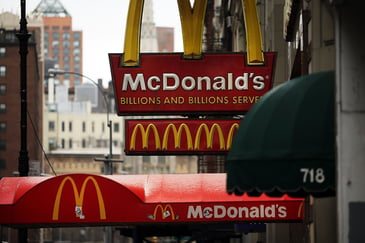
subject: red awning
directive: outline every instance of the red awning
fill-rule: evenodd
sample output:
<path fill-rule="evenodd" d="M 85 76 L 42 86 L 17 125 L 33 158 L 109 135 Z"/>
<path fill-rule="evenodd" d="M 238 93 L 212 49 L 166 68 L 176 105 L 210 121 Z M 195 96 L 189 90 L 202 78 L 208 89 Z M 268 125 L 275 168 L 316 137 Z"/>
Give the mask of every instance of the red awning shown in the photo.
<path fill-rule="evenodd" d="M 0 225 L 19 226 L 30 225 L 34 227 L 70 226 L 77 224 L 92 225 L 132 225 L 152 223 L 181 223 L 204 222 L 225 222 L 229 221 L 258 222 L 299 221 L 303 219 L 303 213 L 304 200 L 291 198 L 285 195 L 279 198 L 271 198 L 266 196 L 254 197 L 230 195 L 226 194 L 226 174 L 175 174 L 153 175 L 121 175 L 103 176 L 87 174 L 70 174 L 54 177 L 9 177 L 0 179 Z"/>

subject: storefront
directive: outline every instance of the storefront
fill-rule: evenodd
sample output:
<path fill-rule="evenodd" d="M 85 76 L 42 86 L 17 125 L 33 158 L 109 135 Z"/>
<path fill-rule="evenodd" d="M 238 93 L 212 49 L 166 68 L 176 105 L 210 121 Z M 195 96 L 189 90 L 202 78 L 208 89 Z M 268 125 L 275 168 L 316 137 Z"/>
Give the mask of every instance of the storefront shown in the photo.
<path fill-rule="evenodd" d="M 3 178 L 0 182 L 0 222 L 2 226 L 18 228 L 73 227 L 82 225 L 93 226 L 113 226 L 119 229 L 124 235 L 132 235 L 135 230 L 139 230 L 141 235 L 173 235 L 191 236 L 192 231 L 206 230 L 210 227 L 228 229 L 231 234 L 246 232 L 260 232 L 265 231 L 265 223 L 282 222 L 302 222 L 304 215 L 304 203 L 303 199 L 292 198 L 286 195 L 278 198 L 271 198 L 264 195 L 256 197 L 228 195 L 225 190 L 226 174 L 191 174 L 139 175 L 122 175 L 102 176 L 86 174 L 69 174 L 55 177 L 19 177 Z"/>

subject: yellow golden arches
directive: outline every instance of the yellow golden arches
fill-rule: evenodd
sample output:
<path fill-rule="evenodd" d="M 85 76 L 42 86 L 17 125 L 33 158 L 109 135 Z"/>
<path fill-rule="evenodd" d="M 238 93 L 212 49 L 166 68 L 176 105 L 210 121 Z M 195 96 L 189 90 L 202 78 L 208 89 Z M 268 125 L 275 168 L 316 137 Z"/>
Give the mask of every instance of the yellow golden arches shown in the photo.
<path fill-rule="evenodd" d="M 207 147 L 207 148 L 211 149 L 213 145 L 213 141 L 214 131 L 217 130 L 219 139 L 220 149 L 223 150 L 225 149 L 225 141 L 223 133 L 221 127 L 216 123 L 213 124 L 209 130 L 208 126 L 204 123 L 200 125 L 196 133 L 194 149 L 198 150 L 200 146 L 201 132 L 202 134 L 203 128 L 206 135 Z"/>
<path fill-rule="evenodd" d="M 238 129 L 239 128 L 239 124 L 237 123 L 233 123 L 231 127 L 228 134 L 227 138 L 226 147 L 228 151 L 231 147 L 235 133 Z"/>
<path fill-rule="evenodd" d="M 93 184 L 96 191 L 98 201 L 99 209 L 100 219 L 106 219 L 106 215 L 104 202 L 102 194 L 99 186 L 95 178 L 91 176 L 88 176 L 84 181 L 81 188 L 80 193 L 73 178 L 70 176 L 66 176 L 59 185 L 54 204 L 53 211 L 52 219 L 54 220 L 58 220 L 59 216 L 59 210 L 61 197 L 63 190 L 64 186 L 67 181 L 70 182 L 74 193 L 75 203 L 75 208 L 80 208 L 80 211 L 81 210 L 83 203 L 85 191 L 87 185 L 90 180 Z"/>
<path fill-rule="evenodd" d="M 201 56 L 202 48 L 202 38 L 204 26 L 204 19 L 206 10 L 207 0 L 195 0 L 193 8 L 192 8 L 189 0 L 177 0 L 179 8 L 180 18 L 182 30 L 184 50 L 184 58 L 197 58 Z M 122 62 L 122 66 L 136 66 L 139 64 L 140 38 L 140 33 L 144 0 L 130 0 L 126 25 L 124 49 L 124 56 Z M 252 65 L 260 65 L 264 64 L 264 60 L 262 43 L 261 30 L 259 22 L 255 0 L 242 0 L 243 10 L 245 21 L 246 34 L 247 52 L 247 64 Z"/>
<path fill-rule="evenodd" d="M 154 210 L 153 218 L 155 221 L 157 217 L 157 213 L 159 209 L 161 214 L 162 219 L 164 219 L 170 216 L 171 216 L 171 219 L 175 220 L 175 214 L 173 209 L 171 205 L 169 204 L 167 204 L 164 208 L 161 204 L 157 204 Z"/>
<path fill-rule="evenodd" d="M 133 150 L 135 149 L 136 137 L 138 129 L 140 130 L 142 139 L 142 145 L 144 149 L 147 149 L 148 147 L 148 139 L 150 131 L 151 130 L 153 131 L 155 139 L 155 142 L 156 150 L 159 150 L 161 147 L 160 143 L 160 139 L 159 134 L 157 128 L 154 124 L 150 123 L 145 130 L 144 127 L 142 124 L 137 124 L 133 130 L 132 135 L 131 133 L 130 149 Z"/>
<path fill-rule="evenodd" d="M 138 65 L 139 61 L 140 41 L 140 34 L 142 15 L 143 10 L 144 0 L 130 0 L 127 18 L 125 36 L 124 49 L 123 66 L 134 66 Z"/>
<path fill-rule="evenodd" d="M 260 65 L 264 64 L 264 60 L 262 42 L 261 30 L 258 18 L 258 15 L 256 5 L 256 0 L 242 0 L 243 11 L 244 15 L 246 32 L 247 54 L 247 63 L 250 65 Z"/>
<path fill-rule="evenodd" d="M 186 134 L 187 144 L 188 151 L 189 150 L 193 149 L 191 132 L 190 131 L 189 127 L 184 123 L 181 124 L 177 130 L 176 127 L 174 124 L 170 123 L 165 129 L 165 131 L 163 137 L 162 149 L 167 149 L 168 143 L 168 139 L 170 130 L 174 131 L 173 132 L 174 138 L 174 145 L 176 149 L 180 149 L 182 131 L 184 130 Z"/>
<path fill-rule="evenodd" d="M 142 144 L 142 149 L 149 149 L 151 140 L 150 136 L 152 131 L 155 142 L 155 150 L 169 150 L 170 145 L 169 140 L 171 138 L 171 132 L 173 137 L 174 149 L 180 150 L 182 139 L 186 139 L 186 145 L 183 150 L 186 149 L 190 151 L 194 150 L 199 151 L 200 149 L 201 139 L 205 139 L 207 149 L 213 149 L 213 146 L 219 142 L 219 150 L 228 150 L 231 146 L 234 136 L 239 126 L 239 122 L 234 122 L 228 127 L 217 122 L 210 123 L 200 123 L 196 128 L 193 124 L 193 129 L 189 128 L 191 124 L 183 122 L 179 124 L 169 123 L 165 126 L 163 125 L 157 129 L 158 123 L 147 123 L 145 124 L 137 122 L 132 128 L 131 134 L 128 136 L 130 143 L 128 147 L 131 151 L 136 149 L 136 142 L 137 138 L 141 138 Z M 186 138 L 183 138 L 184 131 Z M 202 133 L 206 135 L 202 138 Z"/>
<path fill-rule="evenodd" d="M 195 0 L 194 3 L 193 8 L 191 7 L 190 0 L 177 0 L 179 8 L 181 26 L 182 30 L 183 41 L 184 49 L 184 57 L 193 59 L 201 57 L 202 47 L 202 38 L 203 34 L 205 13 L 206 13 L 207 0 Z"/>

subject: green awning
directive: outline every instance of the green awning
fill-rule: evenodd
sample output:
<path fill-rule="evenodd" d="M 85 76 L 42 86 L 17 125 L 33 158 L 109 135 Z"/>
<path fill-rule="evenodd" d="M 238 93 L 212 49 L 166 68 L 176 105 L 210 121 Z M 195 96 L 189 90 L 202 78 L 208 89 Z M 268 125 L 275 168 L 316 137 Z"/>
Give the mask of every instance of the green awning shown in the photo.
<path fill-rule="evenodd" d="M 276 87 L 262 97 L 249 111 L 243 119 L 233 141 L 227 160 L 227 191 L 239 195 L 245 193 L 254 196 L 264 193 L 273 196 L 279 196 L 285 194 L 302 197 L 309 194 L 319 197 L 335 195 L 335 135 L 334 72 L 321 72 L 296 78 Z"/>

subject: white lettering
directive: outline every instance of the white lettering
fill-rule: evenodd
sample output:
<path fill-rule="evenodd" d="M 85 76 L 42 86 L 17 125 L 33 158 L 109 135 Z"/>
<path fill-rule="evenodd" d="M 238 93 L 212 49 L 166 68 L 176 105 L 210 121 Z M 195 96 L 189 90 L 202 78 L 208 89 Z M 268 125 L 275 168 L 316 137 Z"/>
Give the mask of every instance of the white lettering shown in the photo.
<path fill-rule="evenodd" d="M 278 216 L 282 218 L 288 217 L 287 216 L 286 207 L 282 206 L 278 207 L 278 212 L 279 212 Z"/>
<path fill-rule="evenodd" d="M 190 76 L 187 76 L 182 79 L 181 85 L 184 90 L 188 90 L 189 91 L 194 89 L 196 85 L 194 78 Z"/>
<path fill-rule="evenodd" d="M 236 218 L 238 215 L 238 209 L 235 207 L 229 207 L 227 210 L 227 216 L 231 218 Z"/>
<path fill-rule="evenodd" d="M 275 208 L 273 204 L 271 207 L 267 207 L 263 210 L 265 210 L 265 216 L 269 218 L 274 218 L 275 216 Z"/>
<path fill-rule="evenodd" d="M 222 218 L 226 216 L 226 208 L 224 206 L 220 205 L 216 205 L 215 207 L 214 205 L 214 217 L 217 218 Z"/>
<path fill-rule="evenodd" d="M 265 88 L 264 77 L 260 76 L 255 76 L 253 79 L 253 85 L 254 83 L 253 88 L 256 90 L 263 90 Z"/>
<path fill-rule="evenodd" d="M 163 76 L 163 90 L 170 91 L 172 91 L 178 89 L 179 85 L 180 85 L 180 81 L 178 75 L 177 75 L 173 73 L 164 73 Z M 171 79 L 175 82 L 171 85 L 169 85 L 168 81 L 170 80 Z"/>
<path fill-rule="evenodd" d="M 146 90 L 146 88 L 144 80 L 144 75 L 142 74 L 137 74 L 135 81 L 133 81 L 131 74 L 125 74 L 124 76 L 122 90 L 125 91 L 127 90 L 128 86 L 129 85 L 132 91 L 133 91 L 137 90 L 139 85 L 141 86 L 141 90 L 144 91 Z"/>
<path fill-rule="evenodd" d="M 174 91 L 180 88 L 186 91 L 190 91 L 196 89 L 199 91 L 203 90 L 208 91 L 212 90 L 217 91 L 234 90 L 232 89 L 241 90 L 247 90 L 251 89 L 259 91 L 265 89 L 265 80 L 263 76 L 256 75 L 252 73 L 243 73 L 242 76 L 238 76 L 234 77 L 233 73 L 227 73 L 226 76 L 216 76 L 212 77 L 206 76 L 196 76 L 198 77 L 188 76 L 181 77 L 174 73 L 162 73 L 162 77 L 154 75 L 145 78 L 144 73 L 137 73 L 134 78 L 131 73 L 125 73 L 122 80 L 122 91 L 127 91 L 129 88 L 132 92 L 138 90 L 145 91 L 148 89 L 150 91 L 158 91 L 162 89 L 164 91 Z"/>
<path fill-rule="evenodd" d="M 227 207 L 223 205 L 214 205 L 213 207 L 191 206 L 188 207 L 187 218 L 200 219 L 206 218 L 207 219 L 213 218 L 216 219 L 221 219 L 227 217 L 233 219 L 243 219 L 274 218 L 278 217 L 283 218 L 287 218 L 287 210 L 285 206 L 280 206 L 277 204 L 273 204 L 269 206 L 261 205 L 249 207 L 237 207 L 233 206 Z"/>
<path fill-rule="evenodd" d="M 205 81 L 205 84 L 206 90 L 211 90 L 211 81 L 209 77 L 205 76 L 203 77 L 198 77 L 198 85 L 197 90 L 203 90 L 203 81 Z"/>
<path fill-rule="evenodd" d="M 160 85 L 158 84 L 156 84 L 154 87 L 153 85 L 153 81 L 156 81 L 154 82 L 159 83 L 160 81 L 159 77 L 157 76 L 152 76 L 148 79 L 147 84 L 147 86 L 149 90 L 154 91 L 158 91 L 160 89 Z"/>
<path fill-rule="evenodd" d="M 245 75 L 237 77 L 235 80 L 235 87 L 239 90 L 247 90 L 248 88 L 248 74 L 246 73 L 243 74 Z"/>
<path fill-rule="evenodd" d="M 203 216 L 202 210 L 201 206 L 196 206 L 195 210 L 194 207 L 195 206 L 190 206 L 189 205 L 188 210 L 187 218 L 202 218 Z"/>

